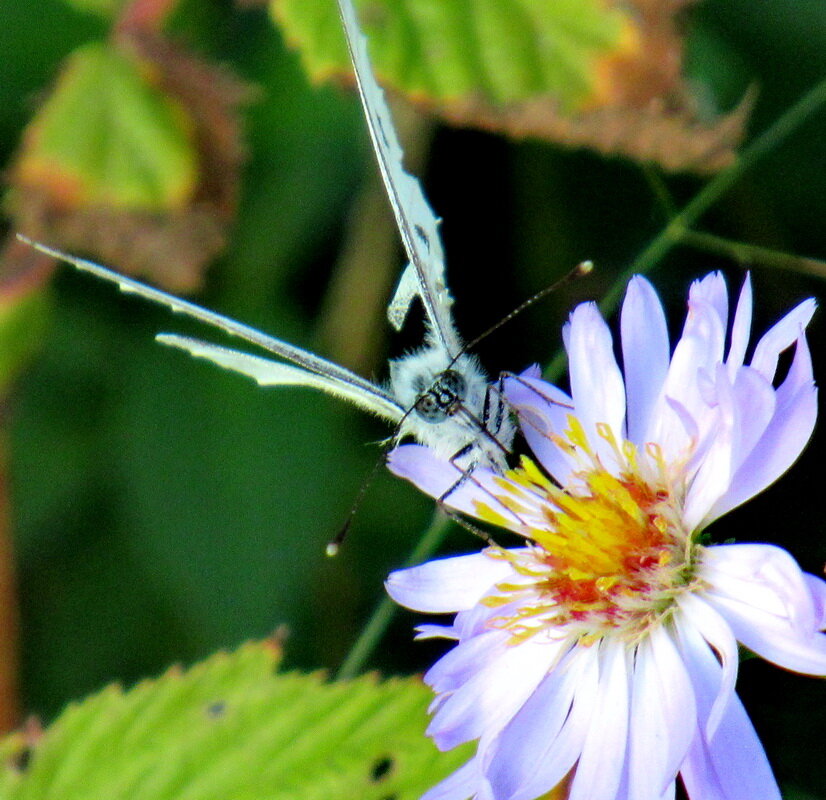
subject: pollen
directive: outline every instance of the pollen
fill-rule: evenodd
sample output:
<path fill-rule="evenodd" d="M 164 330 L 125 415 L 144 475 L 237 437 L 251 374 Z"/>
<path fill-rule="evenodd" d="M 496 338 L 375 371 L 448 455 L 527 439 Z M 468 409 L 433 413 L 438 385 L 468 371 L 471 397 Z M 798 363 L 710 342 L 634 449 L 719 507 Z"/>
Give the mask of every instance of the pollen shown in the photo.
<path fill-rule="evenodd" d="M 598 637 L 614 631 L 632 640 L 668 618 L 677 595 L 690 589 L 695 580 L 696 546 L 680 522 L 681 490 L 670 483 L 669 472 L 655 447 L 640 454 L 630 442 L 617 443 L 608 429 L 600 429 L 600 435 L 610 446 L 614 461 L 610 471 L 590 447 L 577 421 L 571 418 L 565 438 L 558 442 L 581 464 L 568 487 L 556 487 L 531 460 L 525 458 L 499 481 L 493 497 L 520 521 L 509 520 L 507 526 L 528 540 L 528 548 L 507 551 L 496 547 L 488 551 L 492 557 L 509 560 L 518 578 L 497 586 L 497 592 L 486 601 L 489 605 L 509 610 L 495 624 L 513 632 L 515 641 L 521 641 L 544 629 L 564 626 L 585 637 Z M 505 515 L 481 503 L 476 509 L 484 519 L 501 523 Z"/>

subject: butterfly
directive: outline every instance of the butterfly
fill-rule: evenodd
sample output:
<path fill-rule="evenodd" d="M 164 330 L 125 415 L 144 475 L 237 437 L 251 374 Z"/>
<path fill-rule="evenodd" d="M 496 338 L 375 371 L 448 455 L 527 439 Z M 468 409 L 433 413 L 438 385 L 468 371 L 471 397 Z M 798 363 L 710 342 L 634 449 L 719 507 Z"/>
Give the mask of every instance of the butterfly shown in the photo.
<path fill-rule="evenodd" d="M 283 362 L 178 334 L 160 333 L 155 340 L 251 378 L 263 386 L 301 386 L 319 389 L 387 420 L 394 428 L 392 443 L 410 436 L 443 456 L 462 463 L 466 471 L 481 463 L 502 471 L 516 431 L 500 392 L 491 384 L 475 356 L 466 353 L 450 312 L 453 301 L 446 284 L 444 256 L 438 228 L 439 222 L 428 203 L 418 180 L 403 169 L 403 153 L 383 93 L 375 79 L 367 51 L 367 39 L 361 32 L 352 0 L 337 0 L 369 133 L 408 260 L 387 311 L 390 324 L 400 331 L 417 296 L 424 309 L 426 327 L 424 344 L 418 349 L 389 363 L 389 384 L 378 385 L 333 362 L 239 322 L 142 283 L 97 264 L 19 237 L 44 253 L 65 260 L 77 268 L 118 285 L 122 292 L 135 294 L 239 338 L 280 358 Z"/>

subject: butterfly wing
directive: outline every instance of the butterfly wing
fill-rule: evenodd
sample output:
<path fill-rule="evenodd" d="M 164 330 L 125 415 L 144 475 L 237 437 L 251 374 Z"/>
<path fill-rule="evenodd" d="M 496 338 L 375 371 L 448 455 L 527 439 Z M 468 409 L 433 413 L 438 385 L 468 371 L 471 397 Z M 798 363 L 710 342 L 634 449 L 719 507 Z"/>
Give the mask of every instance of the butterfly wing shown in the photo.
<path fill-rule="evenodd" d="M 375 79 L 368 55 L 365 36 L 361 31 L 351 0 L 339 0 L 339 7 L 364 111 L 382 177 L 409 261 L 388 309 L 388 319 L 396 330 L 401 329 L 413 299 L 417 295 L 421 298 L 429 323 L 429 337 L 433 343 L 440 346 L 452 357 L 459 354 L 461 345 L 450 310 L 453 301 L 446 286 L 444 256 L 438 229 L 439 221 L 426 200 L 419 181 L 403 169 L 403 153 L 382 91 Z"/>
<path fill-rule="evenodd" d="M 253 378 L 260 386 L 303 386 L 318 389 L 349 402 L 367 411 L 375 414 L 395 424 L 401 421 L 404 411 L 383 389 L 371 385 L 368 392 L 360 379 L 355 383 L 304 369 L 196 339 L 174 334 L 161 334 L 155 337 L 160 343 L 187 351 L 194 357 L 205 359 L 226 369 Z"/>
<path fill-rule="evenodd" d="M 311 386 L 346 399 L 392 421 L 398 421 L 404 412 L 401 406 L 384 390 L 345 368 L 302 349 L 224 316 L 115 272 L 93 262 L 75 257 L 18 235 L 20 239 L 47 255 L 67 261 L 80 270 L 117 285 L 122 292 L 136 295 L 169 308 L 174 312 L 188 316 L 244 340 L 293 363 L 294 367 L 185 337 L 167 335 L 159 337 L 163 342 L 189 351 L 194 355 L 210 359 L 223 366 L 254 378 L 262 384 L 265 375 L 269 374 L 268 385 L 300 385 Z"/>

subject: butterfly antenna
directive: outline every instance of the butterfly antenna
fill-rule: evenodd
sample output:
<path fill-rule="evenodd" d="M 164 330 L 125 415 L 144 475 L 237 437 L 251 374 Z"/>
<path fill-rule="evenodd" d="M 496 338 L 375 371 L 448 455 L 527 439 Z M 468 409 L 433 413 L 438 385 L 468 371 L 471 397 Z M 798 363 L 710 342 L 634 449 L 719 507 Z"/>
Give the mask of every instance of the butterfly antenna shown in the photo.
<path fill-rule="evenodd" d="M 538 292 L 526 300 L 520 305 L 463 347 L 463 352 L 473 351 L 479 343 L 501 327 L 509 322 L 515 317 L 537 302 L 574 279 L 586 276 L 593 270 L 593 261 L 587 260 L 581 262 L 561 278 Z"/>
<path fill-rule="evenodd" d="M 332 557 L 337 555 L 349 531 L 353 521 L 360 508 L 368 489 L 372 484 L 380 468 L 386 459 L 386 453 L 383 451 L 371 470 L 363 481 L 345 521 L 336 534 L 326 545 L 325 552 L 327 556 Z"/>

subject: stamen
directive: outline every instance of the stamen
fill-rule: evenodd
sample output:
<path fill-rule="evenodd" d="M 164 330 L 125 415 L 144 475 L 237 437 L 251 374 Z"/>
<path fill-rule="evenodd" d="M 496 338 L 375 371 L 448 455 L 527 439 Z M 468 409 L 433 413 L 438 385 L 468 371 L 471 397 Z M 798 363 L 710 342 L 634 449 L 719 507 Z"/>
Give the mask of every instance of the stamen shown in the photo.
<path fill-rule="evenodd" d="M 573 636 L 594 640 L 610 632 L 636 638 L 648 627 L 666 619 L 677 595 L 689 590 L 695 580 L 692 555 L 697 546 L 680 524 L 680 495 L 672 488 L 671 474 L 659 447 L 647 445 L 643 457 L 633 443 L 618 440 L 607 425 L 597 425 L 597 433 L 614 454 L 620 470 L 608 471 L 592 449 L 580 421 L 570 415 L 565 440 L 566 448 L 583 466 L 566 491 L 554 485 L 533 461 L 523 457 L 518 467 L 497 479 L 492 493 L 501 506 L 519 514 L 525 523 L 518 526 L 488 505 L 478 502 L 475 509 L 483 520 L 508 527 L 529 541 L 527 550 L 488 549 L 488 555 L 509 561 L 515 573 L 525 580 L 497 584 L 496 593 L 483 601 L 488 607 L 503 608 L 503 616 L 495 618 L 495 626 L 511 631 L 514 644 L 552 627 L 568 625 Z"/>

